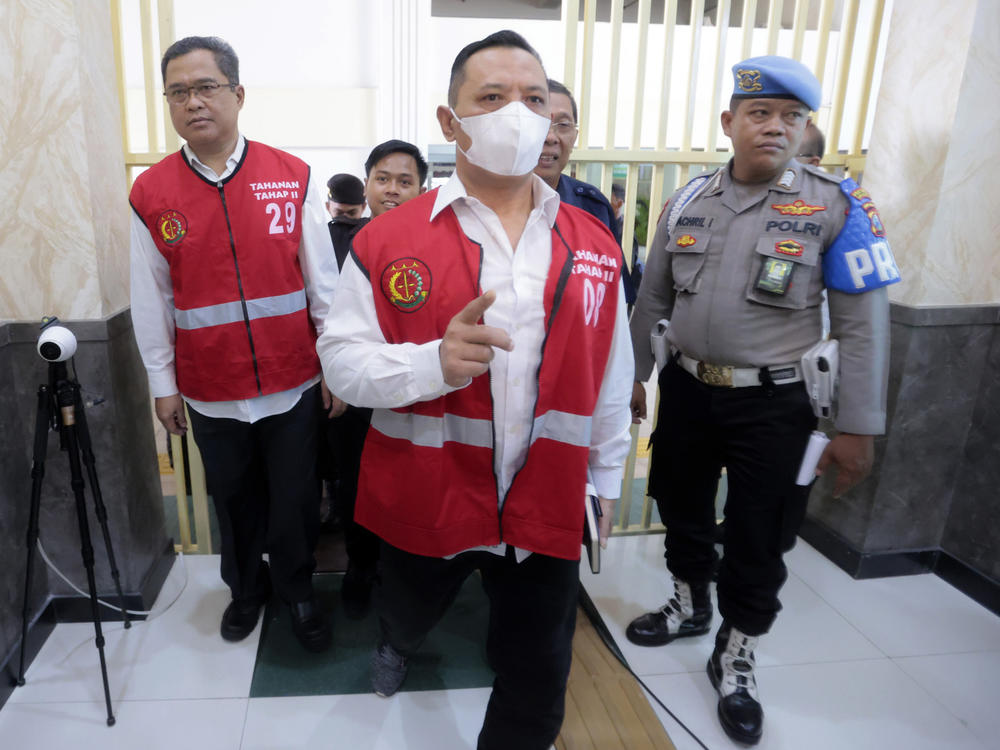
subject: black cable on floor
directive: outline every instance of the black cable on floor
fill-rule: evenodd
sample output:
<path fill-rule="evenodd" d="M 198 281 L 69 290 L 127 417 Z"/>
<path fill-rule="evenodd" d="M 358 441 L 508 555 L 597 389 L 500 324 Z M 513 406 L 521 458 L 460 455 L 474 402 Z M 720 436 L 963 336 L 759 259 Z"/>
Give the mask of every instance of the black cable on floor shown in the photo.
<path fill-rule="evenodd" d="M 632 669 L 624 656 L 590 596 L 581 583 L 579 591 L 579 604 L 603 642 L 609 650 L 629 673 L 658 705 L 686 732 L 690 735 L 699 746 L 705 750 L 710 750 L 692 730 L 685 725 L 660 699 Z"/>

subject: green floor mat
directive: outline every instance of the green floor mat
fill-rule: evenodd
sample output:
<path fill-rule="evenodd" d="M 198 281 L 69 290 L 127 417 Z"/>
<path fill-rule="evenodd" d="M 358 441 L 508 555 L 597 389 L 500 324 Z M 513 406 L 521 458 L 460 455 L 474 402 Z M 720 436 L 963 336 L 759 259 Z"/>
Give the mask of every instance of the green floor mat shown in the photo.
<path fill-rule="evenodd" d="M 306 652 L 292 634 L 288 608 L 273 598 L 265 610 L 263 628 L 250 691 L 250 698 L 369 693 L 369 661 L 377 639 L 376 619 L 373 612 L 360 620 L 350 620 L 343 614 L 339 592 L 343 576 L 338 574 L 314 575 L 314 586 L 319 604 L 331 618 L 333 630 L 333 644 L 329 651 L 318 655 Z M 400 690 L 409 691 L 490 687 L 494 676 L 486 662 L 485 643 L 488 618 L 488 602 L 478 575 L 472 575 L 466 581 L 453 605 L 430 634 L 418 653 L 412 657 L 407 678 Z"/>

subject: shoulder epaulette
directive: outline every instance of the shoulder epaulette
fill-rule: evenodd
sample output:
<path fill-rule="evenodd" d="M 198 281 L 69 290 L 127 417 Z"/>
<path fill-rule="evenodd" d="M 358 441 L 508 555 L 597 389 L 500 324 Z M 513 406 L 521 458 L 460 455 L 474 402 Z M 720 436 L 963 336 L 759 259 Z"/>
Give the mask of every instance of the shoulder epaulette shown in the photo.
<path fill-rule="evenodd" d="M 840 184 L 844 179 L 819 167 L 808 164 L 803 164 L 803 166 L 807 172 L 815 176 L 836 184 Z"/>
<path fill-rule="evenodd" d="M 718 170 L 714 172 L 710 173 L 693 178 L 689 183 L 676 194 L 670 207 L 667 226 L 668 236 L 673 232 L 682 210 L 695 196 L 711 182 L 710 178 L 717 174 Z"/>

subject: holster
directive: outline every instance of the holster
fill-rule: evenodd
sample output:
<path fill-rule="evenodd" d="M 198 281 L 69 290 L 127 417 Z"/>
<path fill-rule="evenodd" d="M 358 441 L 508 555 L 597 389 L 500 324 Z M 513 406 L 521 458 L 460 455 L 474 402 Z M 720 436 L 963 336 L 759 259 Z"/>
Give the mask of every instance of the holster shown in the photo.
<path fill-rule="evenodd" d="M 833 404 L 836 398 L 839 368 L 839 347 L 837 339 L 827 339 L 819 342 L 804 353 L 801 360 L 803 378 L 814 414 L 819 418 L 831 418 Z"/>
<path fill-rule="evenodd" d="M 660 319 L 654 326 L 650 333 L 650 340 L 656 366 L 658 371 L 662 371 L 666 365 L 670 357 L 670 344 L 666 333 L 670 322 L 666 319 Z"/>

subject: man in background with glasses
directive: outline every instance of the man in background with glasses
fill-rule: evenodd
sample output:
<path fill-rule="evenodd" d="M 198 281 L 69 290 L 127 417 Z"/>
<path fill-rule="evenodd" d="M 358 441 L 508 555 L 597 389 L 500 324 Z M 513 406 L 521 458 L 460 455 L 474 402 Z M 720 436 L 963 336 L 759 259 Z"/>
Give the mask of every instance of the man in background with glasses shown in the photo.
<path fill-rule="evenodd" d="M 590 213 L 606 226 L 620 246 L 622 237 L 619 223 L 610 202 L 596 186 L 573 178 L 563 172 L 567 165 L 579 131 L 577 123 L 577 105 L 568 88 L 558 81 L 548 79 L 552 125 L 545 140 L 542 152 L 534 172 L 559 194 L 561 201 Z M 627 272 L 622 274 L 623 287 L 627 305 L 631 306 L 635 300 L 635 290 Z"/>
<path fill-rule="evenodd" d="M 323 326 L 338 273 L 326 223 L 322 192 L 310 183 L 310 166 L 291 155 L 244 138 L 237 126 L 246 91 L 239 82 L 238 58 L 228 43 L 215 37 L 186 37 L 167 48 L 161 63 L 165 97 L 173 126 L 186 145 L 139 176 L 131 190 L 131 305 L 137 343 L 148 374 L 157 417 L 172 435 L 186 433 L 185 400 L 217 513 L 221 537 L 221 573 L 233 596 L 221 621 L 221 636 L 235 642 L 251 634 L 273 587 L 290 609 L 294 633 L 306 649 L 319 652 L 330 646 L 330 628 L 315 602 L 311 581 L 318 530 L 320 498 L 315 463 L 321 376 L 314 343 Z M 322 393 L 329 411 L 343 410 L 343 404 Z"/>

